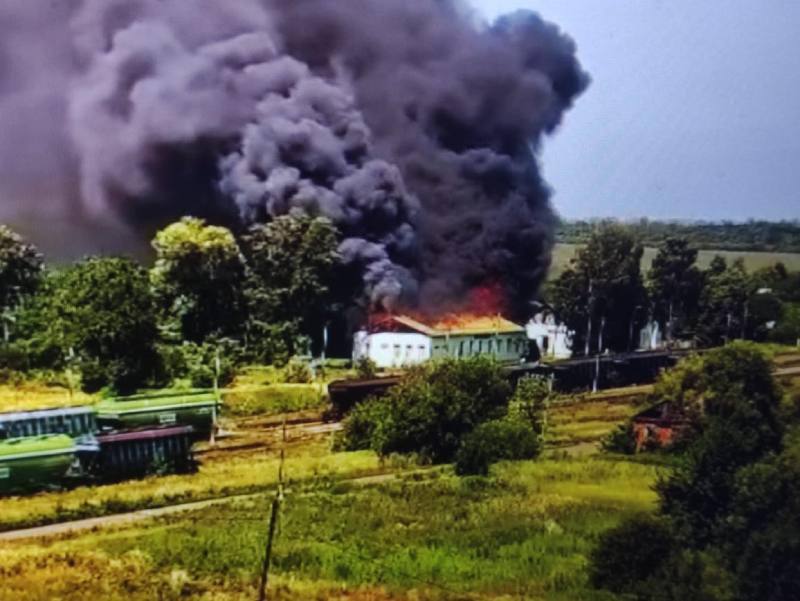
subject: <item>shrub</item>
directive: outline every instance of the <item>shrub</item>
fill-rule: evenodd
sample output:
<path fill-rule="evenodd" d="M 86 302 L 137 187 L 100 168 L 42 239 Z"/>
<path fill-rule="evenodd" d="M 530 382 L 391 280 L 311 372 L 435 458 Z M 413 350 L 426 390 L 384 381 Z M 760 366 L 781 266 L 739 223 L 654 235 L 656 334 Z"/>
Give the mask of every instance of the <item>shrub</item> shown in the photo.
<path fill-rule="evenodd" d="M 452 461 L 463 437 L 483 422 L 502 417 L 506 412 L 511 393 L 511 389 L 500 366 L 494 361 L 484 356 L 459 361 L 450 359 L 417 367 L 409 371 L 404 380 L 368 409 L 360 411 L 346 420 L 345 431 L 353 430 L 355 438 L 352 443 L 346 441 L 343 446 L 356 448 L 363 443 L 362 433 L 369 431 L 370 447 L 383 456 L 395 453 L 417 453 L 422 460 L 438 463 L 444 463 Z"/>
<path fill-rule="evenodd" d="M 349 451 L 365 450 L 371 448 L 375 429 L 382 416 L 388 411 L 382 398 L 371 398 L 355 406 L 344 421 L 343 428 L 335 439 L 334 450 Z"/>
<path fill-rule="evenodd" d="M 628 519 L 616 527 L 603 533 L 597 545 L 590 555 L 590 578 L 593 586 L 609 590 L 619 594 L 635 594 L 647 587 L 647 581 L 657 577 L 667 564 L 676 546 L 667 522 L 653 516 L 643 515 Z"/>
<path fill-rule="evenodd" d="M 226 341 L 217 343 L 211 342 L 200 344 L 185 342 L 179 345 L 162 345 L 159 350 L 164 366 L 165 371 L 169 378 L 174 380 L 188 378 L 193 388 L 207 388 L 212 387 L 214 383 L 217 357 L 219 357 L 219 387 L 227 386 L 234 379 L 239 356 L 238 346 L 234 343 Z"/>
<path fill-rule="evenodd" d="M 377 364 L 371 359 L 367 357 L 362 357 L 356 362 L 355 367 L 358 378 L 367 379 L 373 378 L 376 376 L 378 369 Z"/>
<path fill-rule="evenodd" d="M 635 435 L 634 437 L 633 426 L 631 422 L 627 422 L 618 426 L 617 428 L 608 434 L 601 444 L 604 451 L 608 452 L 625 454 L 630 455 L 634 454 L 636 450 Z"/>
<path fill-rule="evenodd" d="M 544 378 L 536 376 L 522 378 L 518 382 L 512 398 L 509 404 L 509 416 L 527 423 L 540 435 L 544 435 L 544 416 L 551 400 L 552 394 L 548 381 Z"/>
<path fill-rule="evenodd" d="M 307 362 L 294 360 L 290 362 L 283 370 L 283 378 L 284 382 L 289 383 L 305 384 L 313 382 L 313 375 Z"/>
<path fill-rule="evenodd" d="M 491 464 L 503 460 L 518 460 L 535 458 L 539 454 L 541 447 L 539 436 L 530 424 L 522 421 L 505 418 L 487 422 L 480 425 L 463 439 L 456 455 L 455 462 L 455 470 L 458 475 L 487 475 Z"/>

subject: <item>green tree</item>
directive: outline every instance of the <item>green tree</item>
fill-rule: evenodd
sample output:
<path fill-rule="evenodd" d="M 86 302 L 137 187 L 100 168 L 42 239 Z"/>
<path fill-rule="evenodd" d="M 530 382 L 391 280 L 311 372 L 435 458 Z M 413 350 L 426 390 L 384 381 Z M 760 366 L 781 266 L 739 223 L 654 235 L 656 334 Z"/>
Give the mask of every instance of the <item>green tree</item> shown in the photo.
<path fill-rule="evenodd" d="M 646 318 L 647 297 L 640 270 L 643 248 L 626 228 L 615 224 L 604 224 L 593 232 L 585 247 L 579 250 L 571 265 L 551 286 L 551 300 L 561 318 L 575 332 L 574 347 L 577 352 L 584 348 L 589 334 L 589 351 L 602 351 L 608 348 L 617 351 L 627 350 L 631 345 L 636 329 Z"/>
<path fill-rule="evenodd" d="M 800 598 L 800 477 L 800 444 L 793 445 L 782 453 L 741 469 L 736 476 L 735 493 L 722 547 L 727 564 L 735 575 L 737 598 L 742 601 L 780 601 Z"/>
<path fill-rule="evenodd" d="M 519 380 L 509 404 L 508 414 L 511 419 L 528 424 L 541 439 L 545 436 L 548 409 L 554 395 L 546 378 L 535 376 L 530 376 Z"/>
<path fill-rule="evenodd" d="M 744 334 L 748 309 L 747 302 L 754 292 L 752 279 L 748 275 L 741 260 L 737 260 L 730 266 L 726 265 L 724 260 L 716 256 L 705 275 L 705 279 L 699 305 L 698 337 L 703 346 L 715 346 L 740 337 Z"/>
<path fill-rule="evenodd" d="M 454 468 L 457 475 L 488 475 L 491 464 L 505 460 L 525 460 L 537 457 L 541 449 L 541 441 L 539 435 L 528 422 L 506 417 L 485 422 L 479 425 L 471 432 L 465 435 L 455 455 Z"/>
<path fill-rule="evenodd" d="M 158 378 L 161 366 L 156 346 L 158 336 L 155 311 L 147 271 L 132 261 L 120 258 L 90 258 L 61 271 L 50 274 L 37 297 L 21 321 L 28 346 L 40 367 L 63 367 L 69 362 L 79 366 L 85 390 L 94 390 L 110 385 L 120 392 L 128 392 Z"/>
<path fill-rule="evenodd" d="M 293 348 L 299 334 L 308 337 L 319 334 L 331 308 L 331 283 L 339 257 L 337 251 L 337 230 L 329 220 L 319 217 L 311 217 L 304 214 L 291 214 L 278 217 L 270 223 L 252 227 L 243 238 L 242 244 L 248 265 L 247 296 L 250 318 L 248 342 L 253 347 L 276 324 L 284 324 L 296 333 L 285 341 Z"/>
<path fill-rule="evenodd" d="M 681 365 L 656 387 L 656 399 L 681 403 L 693 417 L 696 432 L 679 467 L 657 485 L 663 513 L 670 518 L 680 539 L 688 546 L 703 547 L 714 541 L 727 527 L 726 516 L 730 513 L 734 495 L 736 474 L 739 469 L 780 450 L 783 430 L 779 418 L 780 391 L 772 376 L 770 363 L 758 349 L 747 343 L 735 343 Z"/>
<path fill-rule="evenodd" d="M 370 447 L 383 456 L 395 453 L 415 453 L 424 459 L 435 463 L 452 462 L 463 438 L 480 424 L 493 419 L 499 419 L 506 414 L 512 391 L 500 366 L 486 356 L 462 360 L 446 360 L 417 367 L 410 371 L 401 383 L 394 387 L 383 397 L 368 402 L 353 412 L 345 422 L 345 447 L 353 449 L 368 442 Z"/>
<path fill-rule="evenodd" d="M 42 257 L 32 245 L 26 243 L 20 236 L 4 225 L 0 224 L 0 320 L 2 324 L 3 342 L 9 343 L 11 325 L 15 319 L 14 314 L 24 298 L 35 290 L 40 280 L 42 269 Z"/>
<path fill-rule="evenodd" d="M 698 252 L 689 246 L 689 242 L 684 238 L 667 238 L 659 249 L 648 274 L 649 294 L 654 316 L 661 324 L 667 340 L 671 340 L 676 333 L 685 337 L 691 329 L 696 319 L 695 311 L 702 284 L 702 275 L 695 265 Z"/>
<path fill-rule="evenodd" d="M 158 232 L 153 242 L 157 258 L 150 275 L 160 314 L 169 336 L 198 343 L 214 338 L 237 336 L 243 328 L 246 313 L 244 298 L 245 262 L 233 234 L 226 228 L 207 225 L 201 219 L 186 217 Z"/>

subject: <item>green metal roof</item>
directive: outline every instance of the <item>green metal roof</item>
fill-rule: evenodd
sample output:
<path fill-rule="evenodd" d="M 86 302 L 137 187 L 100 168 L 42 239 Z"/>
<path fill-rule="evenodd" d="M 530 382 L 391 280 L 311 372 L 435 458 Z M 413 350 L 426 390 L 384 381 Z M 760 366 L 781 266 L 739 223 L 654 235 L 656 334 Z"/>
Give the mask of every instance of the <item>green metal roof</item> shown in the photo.
<path fill-rule="evenodd" d="M 75 448 L 75 443 L 71 437 L 59 434 L 57 435 L 46 435 L 34 437 L 10 439 L 11 440 L 0 441 L 0 461 L 27 457 L 52 455 L 73 452 Z"/>
<path fill-rule="evenodd" d="M 146 392 L 128 396 L 111 397 L 106 400 L 125 402 L 129 402 L 142 400 L 159 399 L 164 399 L 173 397 L 180 398 L 190 398 L 203 397 L 207 396 L 213 398 L 215 393 L 213 389 L 208 389 L 196 388 L 198 389 L 179 390 L 171 389 Z"/>
<path fill-rule="evenodd" d="M 193 391 L 191 392 L 176 392 L 147 394 L 124 397 L 111 398 L 100 402 L 95 407 L 98 414 L 109 413 L 119 414 L 144 412 L 151 410 L 186 409 L 197 407 L 210 407 L 220 403 L 214 391 Z"/>

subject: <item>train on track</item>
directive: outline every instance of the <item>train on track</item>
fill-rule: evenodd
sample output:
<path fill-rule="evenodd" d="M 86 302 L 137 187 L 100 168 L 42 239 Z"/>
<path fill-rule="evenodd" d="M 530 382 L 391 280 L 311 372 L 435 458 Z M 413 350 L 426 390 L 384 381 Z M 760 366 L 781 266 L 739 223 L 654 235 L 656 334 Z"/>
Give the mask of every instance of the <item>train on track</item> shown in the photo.
<path fill-rule="evenodd" d="M 185 392 L 166 392 L 108 399 L 95 405 L 21 412 L 0 413 L 0 495 L 17 494 L 51 488 L 67 487 L 94 482 L 106 482 L 138 477 L 151 473 L 182 472 L 191 471 L 195 465 L 192 448 L 197 441 L 207 439 L 215 429 L 221 403 L 217 394 L 209 389 Z"/>
<path fill-rule="evenodd" d="M 566 393 L 592 389 L 596 390 L 653 383 L 662 370 L 673 366 L 691 351 L 661 351 L 641 352 L 570 359 L 549 363 L 507 364 L 505 369 L 509 379 L 515 384 L 522 377 L 535 375 L 550 378 L 555 391 Z M 338 380 L 329 384 L 328 388 L 331 404 L 330 418 L 341 418 L 354 406 L 368 398 L 384 394 L 401 380 L 400 375 L 365 379 Z"/>

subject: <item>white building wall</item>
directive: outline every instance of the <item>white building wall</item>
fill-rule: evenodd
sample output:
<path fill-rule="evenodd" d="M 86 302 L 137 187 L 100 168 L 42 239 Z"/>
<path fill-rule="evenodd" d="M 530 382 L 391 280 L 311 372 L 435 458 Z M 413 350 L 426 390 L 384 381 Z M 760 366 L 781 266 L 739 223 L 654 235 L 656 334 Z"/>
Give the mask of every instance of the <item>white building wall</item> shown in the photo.
<path fill-rule="evenodd" d="M 558 324 L 552 316 L 545 317 L 540 314 L 534 317 L 526 326 L 527 335 L 529 339 L 535 341 L 543 358 L 563 359 L 572 358 L 572 332 L 563 324 Z"/>
<path fill-rule="evenodd" d="M 432 340 L 426 335 L 414 333 L 368 333 L 364 331 L 360 331 L 355 334 L 354 341 L 353 360 L 357 361 L 362 358 L 366 357 L 372 360 L 380 368 L 397 368 L 425 362 L 431 358 Z"/>

